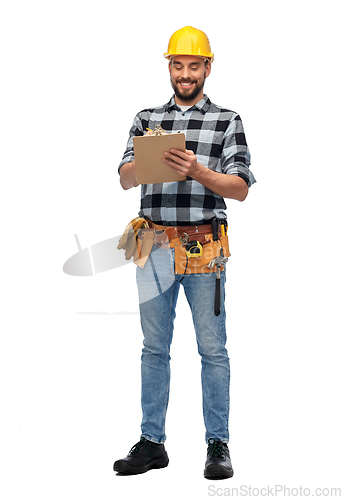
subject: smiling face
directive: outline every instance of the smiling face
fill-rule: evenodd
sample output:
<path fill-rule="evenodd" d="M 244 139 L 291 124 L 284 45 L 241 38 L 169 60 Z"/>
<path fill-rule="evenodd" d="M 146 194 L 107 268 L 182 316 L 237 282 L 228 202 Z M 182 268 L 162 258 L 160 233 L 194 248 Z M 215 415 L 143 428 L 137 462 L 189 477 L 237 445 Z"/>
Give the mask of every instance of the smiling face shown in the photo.
<path fill-rule="evenodd" d="M 170 62 L 169 65 L 171 84 L 176 95 L 175 100 L 177 104 L 191 106 L 195 104 L 203 98 L 203 90 L 205 78 L 209 76 L 211 69 L 211 62 L 204 63 L 204 58 L 186 55 L 182 56 L 174 56 Z"/>

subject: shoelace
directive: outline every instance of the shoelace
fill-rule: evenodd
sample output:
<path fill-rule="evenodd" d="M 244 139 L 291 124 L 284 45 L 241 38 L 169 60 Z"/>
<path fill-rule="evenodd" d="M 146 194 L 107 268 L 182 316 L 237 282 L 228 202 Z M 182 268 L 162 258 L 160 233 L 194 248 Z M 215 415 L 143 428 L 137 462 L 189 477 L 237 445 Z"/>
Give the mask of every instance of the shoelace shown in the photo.
<path fill-rule="evenodd" d="M 146 440 L 143 436 L 140 441 L 133 446 L 129 452 L 129 456 L 130 455 L 138 454 L 141 449 L 145 444 L 146 442 Z"/>
<path fill-rule="evenodd" d="M 216 457 L 222 459 L 224 459 L 224 445 L 220 441 L 216 441 L 213 439 L 209 439 L 208 444 L 208 454 L 209 454 L 211 458 Z"/>

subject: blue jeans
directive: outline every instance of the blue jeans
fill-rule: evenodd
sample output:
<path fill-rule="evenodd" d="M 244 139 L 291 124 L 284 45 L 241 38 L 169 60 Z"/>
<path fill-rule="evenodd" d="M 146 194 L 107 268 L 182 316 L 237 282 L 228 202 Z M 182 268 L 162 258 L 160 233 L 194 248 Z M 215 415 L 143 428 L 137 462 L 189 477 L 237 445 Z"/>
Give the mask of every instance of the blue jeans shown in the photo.
<path fill-rule="evenodd" d="M 143 414 L 141 428 L 143 437 L 157 443 L 166 441 L 165 428 L 165 420 L 169 397 L 170 377 L 170 348 L 172 340 L 176 306 L 180 283 L 184 287 L 184 291 L 192 313 L 198 348 L 201 359 L 201 373 L 204 423 L 206 430 L 206 442 L 211 438 L 227 443 L 229 439 L 228 423 L 229 413 L 229 394 L 230 368 L 228 355 L 225 347 L 226 339 L 225 320 L 225 271 L 221 272 L 221 312 L 219 316 L 214 316 L 214 301 L 216 273 L 181 275 L 175 275 L 174 256 L 174 249 L 158 249 L 154 248 L 144 268 L 137 268 L 137 280 L 139 295 L 141 324 L 144 337 L 141 361 L 141 372 L 142 386 L 141 401 Z"/>

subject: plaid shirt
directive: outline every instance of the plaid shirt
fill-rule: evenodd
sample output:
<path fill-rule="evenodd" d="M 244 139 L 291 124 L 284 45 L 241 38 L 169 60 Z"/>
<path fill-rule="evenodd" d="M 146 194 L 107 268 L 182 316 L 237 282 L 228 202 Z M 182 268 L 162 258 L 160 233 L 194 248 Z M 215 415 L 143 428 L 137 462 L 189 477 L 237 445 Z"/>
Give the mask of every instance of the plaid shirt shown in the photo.
<path fill-rule="evenodd" d="M 199 163 L 219 173 L 236 175 L 244 179 L 249 187 L 256 181 L 252 173 L 249 169 L 250 161 L 250 156 L 241 119 L 235 112 L 214 105 L 205 94 L 203 99 L 184 112 L 175 104 L 174 95 L 167 104 L 153 109 L 146 109 L 138 113 L 131 128 L 126 150 L 119 166 L 119 170 L 125 163 L 134 161 L 133 136 L 143 136 L 147 128 L 154 129 L 156 125 L 160 125 L 168 133 L 184 132 L 186 141 L 186 149 L 193 151 Z M 207 223 L 215 216 L 221 219 L 226 219 L 225 209 L 226 205 L 224 199 L 193 179 L 189 177 L 184 181 L 141 185 L 141 204 L 139 216 L 148 218 L 157 224 L 166 225 L 190 225 Z"/>

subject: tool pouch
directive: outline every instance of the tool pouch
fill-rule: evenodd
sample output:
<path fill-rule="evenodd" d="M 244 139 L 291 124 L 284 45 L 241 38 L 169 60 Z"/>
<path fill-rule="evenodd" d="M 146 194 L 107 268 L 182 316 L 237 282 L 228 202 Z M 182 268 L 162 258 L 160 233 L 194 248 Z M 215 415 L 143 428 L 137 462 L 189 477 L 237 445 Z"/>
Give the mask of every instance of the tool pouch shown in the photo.
<path fill-rule="evenodd" d="M 216 267 L 210 269 L 208 266 L 212 259 L 219 256 L 221 248 L 222 247 L 224 255 L 230 257 L 228 240 L 228 236 L 221 236 L 218 241 L 213 241 L 213 236 L 211 233 L 204 235 L 204 240 L 202 244 L 203 248 L 203 252 L 201 257 L 187 258 L 185 245 L 182 244 L 179 238 L 178 238 L 169 245 L 175 249 L 175 272 L 177 275 L 188 274 L 199 274 L 216 272 Z M 223 270 L 223 265 L 220 269 Z"/>

